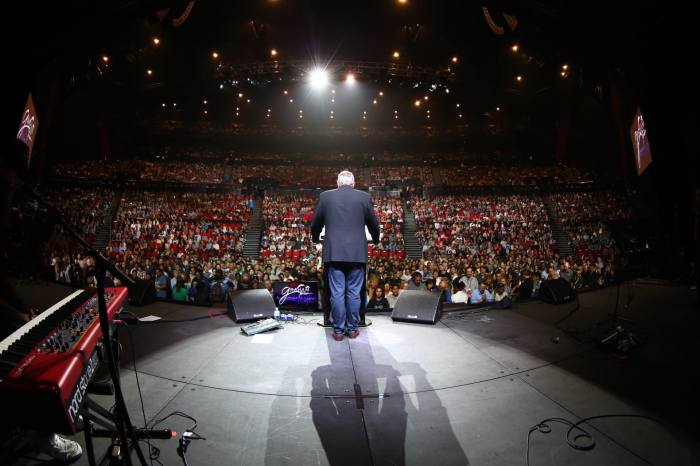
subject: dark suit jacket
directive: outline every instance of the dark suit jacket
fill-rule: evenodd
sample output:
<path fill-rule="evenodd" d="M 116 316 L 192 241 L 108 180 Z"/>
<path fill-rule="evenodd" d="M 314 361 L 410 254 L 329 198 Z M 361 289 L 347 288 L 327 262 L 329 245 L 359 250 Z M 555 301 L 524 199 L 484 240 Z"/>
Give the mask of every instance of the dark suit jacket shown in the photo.
<path fill-rule="evenodd" d="M 325 234 L 323 248 L 323 262 L 343 262 L 366 263 L 368 259 L 367 241 L 365 233 L 366 224 L 375 244 L 379 242 L 380 231 L 378 221 L 373 210 L 373 206 L 370 195 L 364 191 L 356 190 L 348 185 L 340 188 L 323 192 L 320 196 L 311 225 L 312 240 L 318 242 L 321 231 L 325 224 Z"/>

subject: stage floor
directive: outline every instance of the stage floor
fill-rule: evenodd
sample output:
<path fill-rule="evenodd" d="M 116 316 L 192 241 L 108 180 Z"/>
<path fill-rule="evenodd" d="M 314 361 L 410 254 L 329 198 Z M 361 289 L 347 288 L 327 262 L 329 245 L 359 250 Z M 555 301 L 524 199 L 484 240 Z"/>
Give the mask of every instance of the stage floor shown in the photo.
<path fill-rule="evenodd" d="M 617 297 L 615 288 L 582 295 L 580 308 L 562 324 L 577 332 L 574 339 L 552 324 L 574 309 L 574 305 L 551 306 L 540 303 L 521 304 L 516 309 L 444 314 L 437 326 L 392 322 L 388 315 L 368 314 L 371 325 L 355 340 L 333 341 L 329 330 L 317 326 L 320 315 L 305 315 L 296 323 L 287 323 L 284 328 L 250 337 L 240 333 L 240 326 L 226 316 L 178 323 L 141 324 L 133 327 L 134 349 L 124 332 L 122 364 L 123 388 L 134 424 L 144 425 L 131 357 L 133 349 L 148 423 L 179 410 L 197 419 L 197 432 L 207 440 L 192 442 L 188 450 L 189 465 L 405 465 L 525 465 L 528 429 L 547 418 L 557 417 L 575 421 L 586 417 L 607 414 L 642 414 L 664 419 L 664 426 L 642 418 L 614 418 L 591 421 L 584 426 L 595 438 L 596 448 L 582 452 L 567 446 L 565 425 L 552 423 L 552 433 L 532 432 L 530 444 L 530 465 L 691 465 L 700 463 L 696 434 L 683 419 L 691 416 L 691 398 L 682 399 L 698 386 L 682 370 L 692 370 L 697 360 L 677 361 L 674 351 L 682 351 L 656 335 L 664 326 L 656 325 L 652 334 L 642 322 L 644 344 L 623 359 L 596 347 L 592 340 L 609 328 L 590 325 L 603 319 L 617 298 L 633 290 L 637 299 L 628 314 L 646 321 L 674 315 L 680 325 L 693 315 L 690 293 L 684 288 L 632 284 Z M 129 308 L 140 316 L 157 315 L 169 320 L 205 316 L 213 310 L 158 302 L 145 308 Z M 161 451 L 159 460 L 165 465 L 182 464 L 176 454 L 177 440 L 152 441 Z M 666 303 L 665 293 L 678 299 L 679 289 L 688 295 L 675 313 L 653 308 L 655 300 Z M 176 416 L 158 426 L 182 432 L 192 423 Z M 681 392 L 669 385 L 685 381 L 685 387 Z M 98 440 L 98 452 L 103 453 L 106 443 Z M 40 464 L 25 457 L 20 464 Z M 88 464 L 85 456 L 77 464 Z"/>

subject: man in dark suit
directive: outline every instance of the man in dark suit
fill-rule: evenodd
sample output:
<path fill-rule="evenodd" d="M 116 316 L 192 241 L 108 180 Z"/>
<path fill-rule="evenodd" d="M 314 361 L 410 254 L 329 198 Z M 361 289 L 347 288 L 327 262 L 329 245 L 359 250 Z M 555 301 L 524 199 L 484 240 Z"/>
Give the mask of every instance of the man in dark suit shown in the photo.
<path fill-rule="evenodd" d="M 331 312 L 334 329 L 333 336 L 337 341 L 341 341 L 346 330 L 350 338 L 356 338 L 359 334 L 358 328 L 361 293 L 368 256 L 365 226 L 367 226 L 374 244 L 378 244 L 380 233 L 379 225 L 373 210 L 373 205 L 369 193 L 353 189 L 355 185 L 353 174 L 348 171 L 342 171 L 337 178 L 338 189 L 322 192 L 311 225 L 312 241 L 318 242 L 321 231 L 325 225 L 325 234 L 322 257 L 328 276 L 328 286 L 330 293 Z"/>

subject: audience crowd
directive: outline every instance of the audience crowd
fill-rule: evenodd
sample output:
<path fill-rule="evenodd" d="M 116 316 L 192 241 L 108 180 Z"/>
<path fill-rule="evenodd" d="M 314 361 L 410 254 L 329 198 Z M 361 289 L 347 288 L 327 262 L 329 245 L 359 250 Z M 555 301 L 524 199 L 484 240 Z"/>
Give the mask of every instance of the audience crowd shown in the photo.
<path fill-rule="evenodd" d="M 552 212 L 548 212 L 542 197 L 522 195 L 472 195 L 424 196 L 415 191 L 402 198 L 372 194 L 383 237 L 378 245 L 369 244 L 367 300 L 372 309 L 391 307 L 401 289 L 425 289 L 442 293 L 446 303 L 479 303 L 537 297 L 542 280 L 562 278 L 578 289 L 604 286 L 615 280 L 618 254 L 608 223 L 633 217 L 629 199 L 616 193 L 601 191 L 550 194 Z M 269 288 L 277 280 L 322 280 L 321 245 L 312 244 L 309 229 L 318 195 L 267 193 L 262 200 L 262 227 L 259 259 L 242 256 L 247 226 L 255 204 L 251 196 L 228 193 L 181 192 L 129 189 L 117 200 L 117 189 L 63 187 L 50 190 L 49 197 L 88 240 L 94 242 L 101 228 L 109 232 L 104 252 L 132 277 L 153 281 L 157 297 L 203 304 L 222 301 L 228 289 Z M 240 182 L 249 177 L 269 178 L 284 186 L 332 185 L 338 166 L 292 164 L 243 166 L 231 158 L 225 163 L 199 159 L 201 161 L 135 162 L 133 168 L 143 182 L 167 181 L 184 184 Z M 447 186 L 497 184 L 528 184 L 528 177 L 550 177 L 556 182 L 582 182 L 588 175 L 581 171 L 558 168 L 543 172 L 522 168 L 483 166 L 449 168 L 424 166 L 374 166 L 366 170 L 371 180 L 385 186 L 411 178 L 427 186 L 435 179 Z M 93 263 L 73 244 L 53 236 L 47 252 L 55 280 L 81 285 L 94 284 Z M 422 259 L 407 258 L 404 251 L 403 226 L 406 210 L 413 214 L 423 255 Z M 56 172 L 64 177 L 91 177 L 116 175 L 90 162 L 74 166 L 61 165 Z M 559 256 L 550 225 L 550 214 L 564 227 L 575 254 L 570 257 Z M 357 174 L 365 173 L 359 166 L 348 164 Z"/>

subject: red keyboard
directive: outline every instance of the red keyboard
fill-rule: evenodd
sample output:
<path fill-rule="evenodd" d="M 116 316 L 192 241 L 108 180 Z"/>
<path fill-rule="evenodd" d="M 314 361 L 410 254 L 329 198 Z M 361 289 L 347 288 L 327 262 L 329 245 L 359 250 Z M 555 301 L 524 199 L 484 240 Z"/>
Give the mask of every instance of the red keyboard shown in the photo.
<path fill-rule="evenodd" d="M 93 290 L 80 290 L 71 294 L 24 325 L 0 343 L 0 398 L 4 404 L 3 419 L 7 423 L 49 432 L 75 433 L 79 410 L 82 405 L 88 385 L 98 366 L 102 356 L 98 348 L 102 338 L 97 307 L 97 292 Z M 124 305 L 129 294 L 126 287 L 106 288 L 107 314 L 111 322 Z"/>

